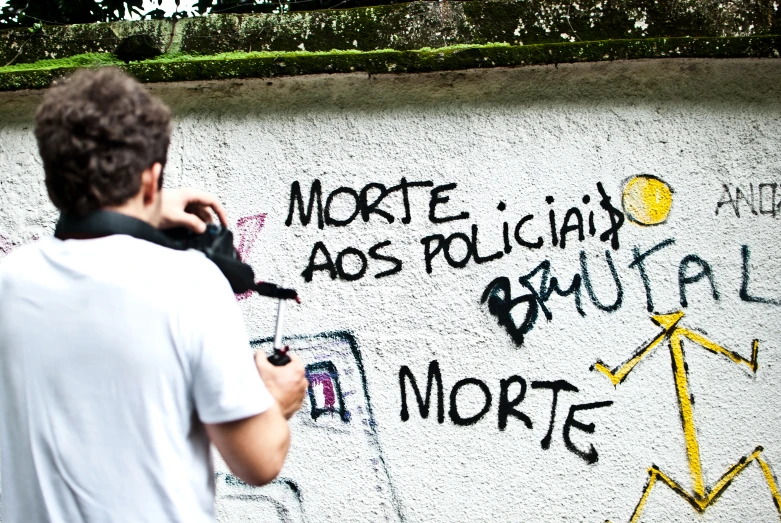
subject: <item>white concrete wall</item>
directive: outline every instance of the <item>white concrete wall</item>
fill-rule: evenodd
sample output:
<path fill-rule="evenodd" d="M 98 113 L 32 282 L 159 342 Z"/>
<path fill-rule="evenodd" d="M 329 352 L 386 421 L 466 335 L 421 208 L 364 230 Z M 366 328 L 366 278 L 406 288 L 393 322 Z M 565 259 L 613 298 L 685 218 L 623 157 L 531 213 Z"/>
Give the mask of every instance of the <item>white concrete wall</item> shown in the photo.
<path fill-rule="evenodd" d="M 779 223 L 781 223 L 781 69 L 778 61 L 652 61 L 368 78 L 362 75 L 153 86 L 178 115 L 166 173 L 168 186 L 191 185 L 218 192 L 242 236 L 243 250 L 262 278 L 297 287 L 304 299 L 302 306 L 289 306 L 287 332 L 297 338 L 291 343 L 312 368 L 314 406 L 309 401 L 294 420 L 294 444 L 281 482 L 259 490 L 241 485 L 219 465 L 219 521 L 406 521 L 410 522 L 518 521 L 519 522 L 630 520 L 654 464 L 688 493 L 695 493 L 693 444 L 698 443 L 704 487 L 711 487 L 743 457 L 765 447 L 701 515 L 660 479 L 646 499 L 641 521 L 762 522 L 779 520 L 767 479 L 781 473 L 781 261 L 778 260 Z M 0 95 L 0 251 L 51 233 L 56 214 L 48 202 L 30 125 L 39 92 Z M 359 216 L 347 226 L 302 225 L 296 212 L 288 227 L 291 184 L 298 181 L 307 200 L 313 180 L 321 180 L 324 202 L 331 192 L 344 186 L 359 192 L 369 183 L 397 186 L 402 178 L 434 186 L 409 189 L 409 224 L 400 191 L 388 195 L 379 207 L 394 217 L 393 223 L 374 213 L 366 223 Z M 669 215 L 658 225 L 640 226 L 626 219 L 618 231 L 618 246 L 599 240 L 610 224 L 598 184 L 620 211 L 627 182 L 640 175 L 653 175 L 673 190 Z M 424 260 L 423 238 L 478 230 L 481 257 L 504 250 L 503 223 L 508 222 L 510 248 L 499 260 L 450 266 L 441 251 L 433 260 L 430 275 Z M 302 276 L 316 242 L 322 242 L 334 260 L 346 248 L 358 249 L 369 259 L 362 279 L 346 281 L 317 270 L 309 283 Z M 423 420 L 407 380 L 408 420 L 402 420 L 400 370 L 407 367 L 424 393 L 428 366 L 438 361 L 443 386 L 443 423 L 437 421 L 437 403 Z M 605 309 L 617 300 L 609 259 L 623 291 L 614 310 L 600 310 L 581 281 L 579 314 L 575 297 L 530 298 L 532 290 L 540 293 L 541 273 L 518 280 L 549 260 L 551 274 L 565 290 L 586 263 L 593 293 Z M 616 368 L 665 331 L 650 320 L 652 315 L 682 312 L 686 314 L 616 388 L 604 373 L 592 369 L 596 361 Z M 255 346 L 266 349 L 273 329 L 275 302 L 255 296 L 240 301 Z M 499 430 L 500 381 L 515 376 L 524 378 L 525 398 L 514 408 L 527 416 L 531 427 L 512 415 Z M 585 240 L 566 234 L 566 248 L 551 245 L 549 210 L 555 211 L 558 235 L 568 209 L 576 207 L 583 213 Z M 509 316 L 495 317 L 481 299 L 493 280 L 506 276 L 510 295 L 494 286 L 496 304 L 521 297 Z M 471 425 L 456 425 L 449 404 L 456 381 L 472 378 L 457 394 L 457 412 L 463 419 L 477 414 L 485 404 L 481 383 L 491 393 L 489 411 Z M 470 217 L 445 223 L 431 223 L 431 189 L 453 183 L 448 202 L 436 207 L 438 217 L 468 212 Z M 368 251 L 381 241 L 391 243 L 378 252 L 402 260 L 402 271 L 381 278 L 374 277 L 394 266 L 387 261 L 372 259 Z M 667 240 L 643 265 L 652 292 L 652 314 L 635 256 Z M 341 220 L 353 212 L 349 192 L 335 196 L 331 216 Z M 578 391 L 561 390 L 548 446 L 542 444 L 551 424 L 551 381 Z M 536 310 L 537 321 L 520 342 L 508 332 Z M 673 350 L 682 339 L 687 370 L 674 381 Z M 513 237 L 516 224 L 528 214 L 520 235 L 529 242 L 543 237 L 539 250 L 519 245 Z M 682 413 L 678 393 L 685 383 L 694 400 L 691 413 Z M 466 254 L 463 241 L 454 238 L 449 253 L 457 261 Z M 346 254 L 342 272 L 358 271 L 357 256 Z M 717 300 L 708 278 L 684 283 L 710 267 Z M 758 341 L 758 371 L 750 369 L 753 339 Z M 625 201 L 638 217 L 644 201 Z M 693 422 L 687 445 L 681 419 Z M 588 214 L 593 210 L 596 235 L 589 235 Z M 650 210 L 665 211 L 663 193 Z M 704 349 L 698 334 L 717 344 Z M 591 411 L 571 407 L 601 402 Z M 517 398 L 517 379 L 506 398 Z M 718 202 L 743 196 L 735 206 Z"/>

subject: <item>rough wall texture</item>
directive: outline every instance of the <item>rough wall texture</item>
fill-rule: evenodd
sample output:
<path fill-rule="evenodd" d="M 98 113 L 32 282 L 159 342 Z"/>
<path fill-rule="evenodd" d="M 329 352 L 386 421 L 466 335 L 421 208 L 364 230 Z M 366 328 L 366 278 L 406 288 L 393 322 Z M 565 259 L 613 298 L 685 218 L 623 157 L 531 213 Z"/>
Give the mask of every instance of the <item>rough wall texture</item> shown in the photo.
<path fill-rule="evenodd" d="M 657 60 L 391 76 L 350 75 L 149 86 L 175 109 L 176 123 L 166 176 L 168 185 L 193 185 L 217 192 L 226 203 L 240 238 L 239 247 L 263 278 L 298 287 L 304 305 L 289 308 L 288 333 L 308 366 L 311 388 L 305 408 L 294 418 L 294 446 L 280 481 L 258 490 L 242 485 L 218 462 L 220 521 L 399 521 L 422 522 L 523 521 L 649 521 L 765 522 L 779 520 L 777 474 L 781 473 L 781 348 L 779 263 L 776 246 L 781 209 L 781 72 L 773 60 Z M 30 123 L 40 92 L 0 93 L 0 253 L 50 233 L 56 216 L 46 197 Z M 240 299 L 255 347 L 267 350 L 275 304 L 256 296 Z M 308 216 L 310 190 L 321 187 L 322 228 L 317 195 Z M 425 405 L 428 372 L 432 376 L 429 404 Z"/>

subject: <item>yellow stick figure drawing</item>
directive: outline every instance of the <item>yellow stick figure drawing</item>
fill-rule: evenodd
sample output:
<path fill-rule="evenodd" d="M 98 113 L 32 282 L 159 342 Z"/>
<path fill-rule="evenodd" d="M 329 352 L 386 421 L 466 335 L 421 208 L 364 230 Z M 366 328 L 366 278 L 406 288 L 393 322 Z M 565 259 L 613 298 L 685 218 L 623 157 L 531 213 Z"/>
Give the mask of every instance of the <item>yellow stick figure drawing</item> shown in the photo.
<path fill-rule="evenodd" d="M 689 503 L 700 513 L 704 512 L 728 487 L 733 479 L 737 476 L 751 463 L 756 461 L 762 471 L 773 498 L 776 509 L 781 519 L 781 498 L 776 481 L 769 466 L 760 456 L 763 447 L 758 447 L 750 454 L 743 457 L 733 466 L 710 488 L 706 488 L 704 484 L 699 447 L 694 423 L 692 402 L 689 390 L 686 365 L 684 357 L 682 341 L 685 338 L 714 353 L 724 355 L 738 365 L 745 365 L 755 373 L 758 367 L 757 360 L 758 340 L 753 341 L 751 360 L 746 359 L 739 355 L 712 342 L 700 334 L 679 326 L 684 313 L 681 311 L 670 314 L 652 316 L 652 321 L 664 330 L 626 362 L 611 370 L 601 362 L 597 362 L 593 368 L 606 375 L 615 386 L 623 382 L 636 365 L 667 339 L 671 354 L 674 377 L 686 445 L 689 467 L 693 483 L 693 493 L 688 492 L 679 484 L 655 466 L 649 468 L 649 478 L 641 497 L 629 521 L 633 523 L 637 522 L 652 490 L 657 481 L 661 481 Z"/>

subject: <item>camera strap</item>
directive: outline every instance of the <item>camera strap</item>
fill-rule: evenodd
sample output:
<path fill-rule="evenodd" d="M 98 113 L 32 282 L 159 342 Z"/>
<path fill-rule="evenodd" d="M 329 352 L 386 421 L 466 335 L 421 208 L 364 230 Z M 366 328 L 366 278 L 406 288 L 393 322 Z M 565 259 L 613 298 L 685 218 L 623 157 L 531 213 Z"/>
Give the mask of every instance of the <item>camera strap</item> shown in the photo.
<path fill-rule="evenodd" d="M 61 214 L 55 229 L 54 236 L 60 240 L 75 239 L 94 239 L 118 234 L 122 234 L 170 248 L 176 248 L 174 242 L 170 241 L 164 233 L 145 221 L 119 213 L 108 211 L 99 210 L 90 213 L 85 216 L 80 216 Z"/>
<path fill-rule="evenodd" d="M 142 220 L 116 212 L 101 210 L 97 210 L 83 216 L 61 214 L 56 226 L 54 236 L 60 240 L 77 239 L 92 239 L 121 234 L 177 250 L 186 250 L 191 247 L 181 241 L 177 241 L 167 234 Z M 197 249 L 216 265 L 228 281 L 234 293 L 241 294 L 250 290 L 265 296 L 281 299 L 298 299 L 296 290 L 286 289 L 270 283 L 255 281 L 254 272 L 251 266 L 241 261 L 235 253 L 233 257 L 218 253 L 210 249 Z M 229 241 L 232 242 L 232 235 L 227 231 Z"/>

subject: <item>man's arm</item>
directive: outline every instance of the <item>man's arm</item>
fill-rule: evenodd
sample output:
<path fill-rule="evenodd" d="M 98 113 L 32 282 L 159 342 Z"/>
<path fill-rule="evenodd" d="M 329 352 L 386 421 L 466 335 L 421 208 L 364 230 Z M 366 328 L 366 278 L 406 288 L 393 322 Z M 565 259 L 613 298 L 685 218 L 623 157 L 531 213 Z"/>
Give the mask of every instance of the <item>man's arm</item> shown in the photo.
<path fill-rule="evenodd" d="M 265 387 L 275 401 L 262 413 L 247 417 L 223 422 L 204 423 L 209 440 L 214 444 L 233 473 L 248 484 L 259 486 L 272 481 L 280 472 L 290 444 L 290 432 L 287 422 L 301 406 L 308 387 L 303 364 L 297 356 L 291 354 L 291 362 L 282 367 L 274 367 L 268 362 L 264 353 L 258 351 L 255 356 L 255 364 Z M 227 226 L 227 215 L 217 198 L 207 193 L 189 188 L 162 191 L 161 228 L 183 226 L 201 234 L 213 220 L 210 211 L 214 212 L 223 226 Z M 200 325 L 219 326 L 220 331 L 208 337 L 207 349 L 201 358 L 199 368 L 204 369 L 223 368 L 236 368 L 226 363 L 227 354 L 218 349 L 226 344 L 241 351 L 246 344 L 246 336 L 233 296 L 225 299 L 225 307 L 216 309 L 228 316 L 221 319 L 212 317 Z M 224 381 L 222 372 L 201 372 L 199 382 L 200 402 L 208 407 L 207 418 L 223 418 L 222 406 L 215 405 L 215 397 L 228 383 L 235 384 L 235 379 Z M 213 304 L 219 302 L 223 294 L 208 301 Z M 236 397 L 226 401 L 236 407 Z M 240 339 L 230 340 L 241 332 Z"/>
<path fill-rule="evenodd" d="M 254 486 L 260 486 L 271 482 L 281 471 L 290 443 L 290 432 L 286 420 L 282 414 L 278 405 L 276 403 L 266 411 L 253 417 L 226 423 L 205 425 L 207 434 L 234 475 L 243 481 Z"/>
<path fill-rule="evenodd" d="M 301 360 L 295 355 L 291 355 L 291 362 L 282 367 L 275 367 L 268 363 L 263 352 L 257 351 L 255 361 L 259 372 L 267 388 L 276 401 L 269 409 L 262 413 L 251 417 L 231 422 L 205 425 L 209 440 L 214 444 L 232 472 L 243 481 L 251 485 L 260 486 L 272 481 L 280 472 L 289 448 L 290 440 L 290 433 L 287 421 L 301 407 L 308 385 Z"/>

